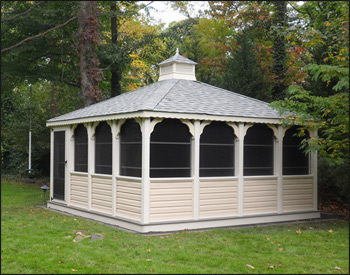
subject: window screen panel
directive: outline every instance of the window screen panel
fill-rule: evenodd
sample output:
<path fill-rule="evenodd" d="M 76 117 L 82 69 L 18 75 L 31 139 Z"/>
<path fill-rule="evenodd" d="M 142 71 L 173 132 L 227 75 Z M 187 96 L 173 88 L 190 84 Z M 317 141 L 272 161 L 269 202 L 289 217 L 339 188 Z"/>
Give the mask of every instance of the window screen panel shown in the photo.
<path fill-rule="evenodd" d="M 95 173 L 104 174 L 112 174 L 112 135 L 110 126 L 106 122 L 102 122 L 96 127 L 95 134 Z"/>
<path fill-rule="evenodd" d="M 178 120 L 170 119 L 165 119 L 156 125 L 151 135 L 150 154 L 150 177 L 190 177 L 191 173 L 191 136 L 187 126 L 182 123 Z"/>
<path fill-rule="evenodd" d="M 88 170 L 88 138 L 87 129 L 81 124 L 79 124 L 76 128 L 74 132 L 74 138 L 75 146 L 74 157 L 75 171 L 78 172 L 87 172 Z"/>
<path fill-rule="evenodd" d="M 273 131 L 265 125 L 261 124 L 256 124 L 249 128 L 246 134 L 244 141 L 244 175 L 247 176 L 269 175 L 273 175 L 273 166 L 274 162 L 273 155 Z"/>
<path fill-rule="evenodd" d="M 283 141 L 283 175 L 302 175 L 309 174 L 309 154 L 305 154 L 300 146 L 304 138 L 308 138 L 308 134 L 306 137 L 297 137 L 298 130 L 295 125 L 286 131 Z"/>
<path fill-rule="evenodd" d="M 142 171 L 142 135 L 139 124 L 133 119 L 129 119 L 122 125 L 120 134 L 121 138 L 120 145 L 120 174 L 126 176 L 141 177 Z"/>
<path fill-rule="evenodd" d="M 200 176 L 203 177 L 234 176 L 234 133 L 231 127 L 230 127 L 224 122 L 212 122 L 211 124 L 206 126 L 204 129 L 200 139 Z"/>

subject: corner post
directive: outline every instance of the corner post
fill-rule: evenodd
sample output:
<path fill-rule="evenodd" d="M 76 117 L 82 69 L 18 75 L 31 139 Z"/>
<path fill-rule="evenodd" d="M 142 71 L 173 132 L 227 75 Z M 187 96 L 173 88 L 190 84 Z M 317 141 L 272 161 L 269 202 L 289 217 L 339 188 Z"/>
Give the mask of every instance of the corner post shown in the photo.
<path fill-rule="evenodd" d="M 244 197 L 244 189 L 243 191 L 244 185 L 244 179 L 243 175 L 244 171 L 244 145 L 245 127 L 244 123 L 239 123 L 239 128 L 238 149 L 238 214 L 239 216 L 243 216 L 243 210 L 244 203 L 243 205 Z"/>
<path fill-rule="evenodd" d="M 275 169 L 277 177 L 278 177 L 277 182 L 277 208 L 278 214 L 282 214 L 283 212 L 283 140 L 284 132 L 282 126 L 278 126 L 278 138 L 276 139 L 275 146 Z"/>
<path fill-rule="evenodd" d="M 150 217 L 150 137 L 151 133 L 150 124 L 150 118 L 143 118 L 142 121 L 142 189 L 141 206 L 142 204 L 141 211 L 141 224 L 148 224 Z"/>
<path fill-rule="evenodd" d="M 200 201 L 200 176 L 199 172 L 200 168 L 200 143 L 201 127 L 200 122 L 201 121 L 198 120 L 194 121 L 194 143 L 192 148 L 193 148 L 194 161 L 193 165 L 194 169 L 193 174 L 194 179 L 193 194 L 193 211 L 194 219 L 197 220 L 199 219 Z"/>

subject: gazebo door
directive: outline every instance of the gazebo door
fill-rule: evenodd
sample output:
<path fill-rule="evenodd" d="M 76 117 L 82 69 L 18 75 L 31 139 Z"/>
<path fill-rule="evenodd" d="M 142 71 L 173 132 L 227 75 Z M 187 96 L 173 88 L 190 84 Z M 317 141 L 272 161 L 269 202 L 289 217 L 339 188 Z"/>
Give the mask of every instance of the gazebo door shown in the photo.
<path fill-rule="evenodd" d="M 53 178 L 54 178 L 53 183 L 53 195 L 54 199 L 64 200 L 65 186 L 65 167 L 66 163 L 65 154 L 65 131 L 56 131 L 58 132 L 54 132 L 54 164 L 53 162 L 54 167 Z"/>

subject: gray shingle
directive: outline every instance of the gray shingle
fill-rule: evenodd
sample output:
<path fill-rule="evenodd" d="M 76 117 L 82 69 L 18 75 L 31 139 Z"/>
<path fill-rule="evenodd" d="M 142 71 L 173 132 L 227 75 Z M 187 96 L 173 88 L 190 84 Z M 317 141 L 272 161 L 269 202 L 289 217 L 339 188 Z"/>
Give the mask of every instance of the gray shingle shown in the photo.
<path fill-rule="evenodd" d="M 179 54 L 175 54 L 175 55 L 165 60 L 158 64 L 159 65 L 163 65 L 165 64 L 174 62 L 179 63 L 193 64 L 197 64 L 197 63 Z"/>
<path fill-rule="evenodd" d="M 187 80 L 170 79 L 157 82 L 144 87 L 75 111 L 48 120 L 48 122 L 52 122 L 91 117 L 127 113 L 139 111 L 151 111 L 177 113 L 202 114 L 211 115 L 259 118 L 281 118 L 279 112 L 271 108 L 268 103 L 245 96 L 197 81 Z"/>

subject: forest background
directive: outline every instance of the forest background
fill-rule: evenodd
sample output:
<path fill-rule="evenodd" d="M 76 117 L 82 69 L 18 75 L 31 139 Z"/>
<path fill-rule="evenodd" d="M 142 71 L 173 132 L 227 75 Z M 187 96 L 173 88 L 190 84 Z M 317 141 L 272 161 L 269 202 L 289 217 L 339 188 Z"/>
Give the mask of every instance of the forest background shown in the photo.
<path fill-rule="evenodd" d="M 297 115 L 283 119 L 285 125 L 296 124 L 300 126 L 300 135 L 305 137 L 303 145 L 305 151 L 318 150 L 318 176 L 320 201 L 348 202 L 349 195 L 349 1 L 208 1 L 207 9 L 195 14 L 193 1 L 167 1 L 168 5 L 184 14 L 187 19 L 166 25 L 155 22 L 150 13 L 152 1 L 1 1 L 1 164 L 2 174 L 27 176 L 28 160 L 28 132 L 32 130 L 32 178 L 47 178 L 49 174 L 50 150 L 50 129 L 45 126 L 48 119 L 141 87 L 158 80 L 158 63 L 175 54 L 176 48 L 186 57 L 198 63 L 196 70 L 196 80 L 268 102 L 275 108 L 292 110 Z M 306 135 L 306 129 L 318 129 L 319 137 L 312 139 Z"/>

